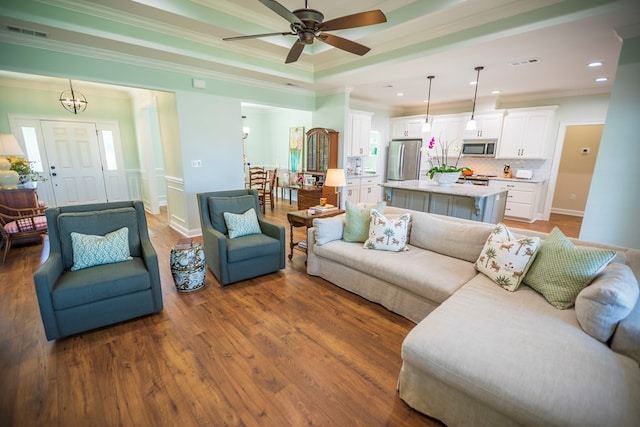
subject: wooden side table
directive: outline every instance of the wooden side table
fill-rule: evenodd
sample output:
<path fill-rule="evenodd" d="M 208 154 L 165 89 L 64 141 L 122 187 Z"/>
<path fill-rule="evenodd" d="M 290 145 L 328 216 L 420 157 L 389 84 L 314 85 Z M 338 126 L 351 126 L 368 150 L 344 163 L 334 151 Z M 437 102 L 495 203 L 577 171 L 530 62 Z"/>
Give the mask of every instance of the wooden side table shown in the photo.
<path fill-rule="evenodd" d="M 293 211 L 287 213 L 287 218 L 290 225 L 290 253 L 288 257 L 290 261 L 293 256 L 293 249 L 297 248 L 302 251 L 307 252 L 306 245 L 306 240 L 298 242 L 294 242 L 293 231 L 294 227 L 301 227 L 305 226 L 307 229 L 313 226 L 313 218 L 323 218 L 332 217 L 343 213 L 346 211 L 340 209 L 324 213 L 319 213 L 311 215 L 308 214 L 308 210 L 304 209 L 304 210 Z"/>

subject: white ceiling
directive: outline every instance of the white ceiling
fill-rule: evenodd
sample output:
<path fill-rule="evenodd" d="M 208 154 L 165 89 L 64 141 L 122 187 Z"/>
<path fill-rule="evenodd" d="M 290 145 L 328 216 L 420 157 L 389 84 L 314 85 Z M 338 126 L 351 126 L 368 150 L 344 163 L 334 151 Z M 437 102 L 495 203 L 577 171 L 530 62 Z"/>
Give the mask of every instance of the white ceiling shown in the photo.
<path fill-rule="evenodd" d="M 350 88 L 353 99 L 409 110 L 423 108 L 427 90 L 427 75 L 433 75 L 432 105 L 470 104 L 473 97 L 476 66 L 483 66 L 477 97 L 489 100 L 513 100 L 609 92 L 613 83 L 621 45 L 615 30 L 639 24 L 640 0 L 566 0 L 309 0 L 309 7 L 323 11 L 326 20 L 379 7 L 387 16 L 388 23 L 334 33 L 369 46 L 372 51 L 360 57 L 318 42 L 306 47 L 300 61 L 285 66 L 284 60 L 295 37 L 284 36 L 238 41 L 222 41 L 223 37 L 260 33 L 288 31 L 288 23 L 257 0 L 86 0 L 23 0 L 10 7 L 0 7 L 0 39 L 15 43 L 30 43 L 33 37 L 6 31 L 7 24 L 44 32 L 48 35 L 40 44 L 54 50 L 87 49 L 97 55 L 115 53 L 154 61 L 160 67 L 164 64 L 182 64 L 205 75 L 227 76 L 277 87 L 285 84 L 319 92 Z M 304 8 L 304 0 L 279 0 L 289 10 Z M 591 70 L 586 65 L 593 60 L 603 61 L 603 67 Z M 595 77 L 609 77 L 606 83 L 595 83 Z M 523 60 L 525 65 L 510 65 Z"/>

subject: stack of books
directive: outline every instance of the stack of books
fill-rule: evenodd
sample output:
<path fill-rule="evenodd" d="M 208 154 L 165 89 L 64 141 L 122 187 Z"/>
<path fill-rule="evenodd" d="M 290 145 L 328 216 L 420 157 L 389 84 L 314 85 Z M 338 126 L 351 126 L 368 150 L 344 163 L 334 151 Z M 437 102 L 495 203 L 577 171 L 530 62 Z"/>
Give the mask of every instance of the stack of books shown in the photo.
<path fill-rule="evenodd" d="M 338 207 L 337 207 L 333 205 L 327 204 L 323 206 L 321 205 L 317 205 L 310 208 L 309 209 L 311 212 L 316 213 L 324 213 L 333 211 L 338 210 Z"/>

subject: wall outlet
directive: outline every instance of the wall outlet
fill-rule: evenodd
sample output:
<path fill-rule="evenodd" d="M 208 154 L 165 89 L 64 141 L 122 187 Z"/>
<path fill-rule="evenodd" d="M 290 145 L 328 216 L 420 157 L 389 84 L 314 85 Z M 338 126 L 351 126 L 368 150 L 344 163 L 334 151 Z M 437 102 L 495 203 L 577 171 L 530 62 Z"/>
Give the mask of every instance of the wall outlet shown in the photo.
<path fill-rule="evenodd" d="M 571 194 L 570 196 L 570 200 L 576 200 L 576 194 Z"/>
<path fill-rule="evenodd" d="M 191 160 L 191 167 L 194 168 L 198 168 L 202 167 L 202 161 L 200 160 Z"/>

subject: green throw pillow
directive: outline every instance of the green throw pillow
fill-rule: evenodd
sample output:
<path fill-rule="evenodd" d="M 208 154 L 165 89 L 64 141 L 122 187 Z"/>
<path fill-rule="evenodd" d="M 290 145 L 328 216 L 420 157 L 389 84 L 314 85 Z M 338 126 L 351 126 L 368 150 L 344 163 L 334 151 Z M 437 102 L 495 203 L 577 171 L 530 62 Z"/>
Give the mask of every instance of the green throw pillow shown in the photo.
<path fill-rule="evenodd" d="M 346 204 L 345 227 L 343 233 L 343 240 L 349 242 L 355 242 L 362 243 L 369 238 L 370 213 L 373 208 L 381 214 L 386 206 L 386 202 L 382 202 L 368 207 L 362 207 L 352 203 L 347 200 Z"/>
<path fill-rule="evenodd" d="M 73 232 L 71 234 L 73 258 L 73 264 L 70 270 L 74 271 L 98 265 L 121 262 L 132 259 L 130 255 L 129 240 L 128 241 L 129 230 L 126 226 L 109 233 L 104 236 L 90 235 Z"/>
<path fill-rule="evenodd" d="M 230 239 L 255 234 L 260 234 L 261 232 L 255 209 L 251 208 L 242 214 L 236 214 L 228 212 L 224 212 L 224 216 Z"/>
<path fill-rule="evenodd" d="M 556 227 L 551 232 L 549 236 L 541 245 L 534 261 L 524 279 L 524 283 L 543 295 L 548 302 L 558 309 L 564 309 L 573 306 L 577 296 L 583 288 L 587 286 L 593 279 L 615 256 L 615 251 L 591 248 L 577 247 Z"/>

